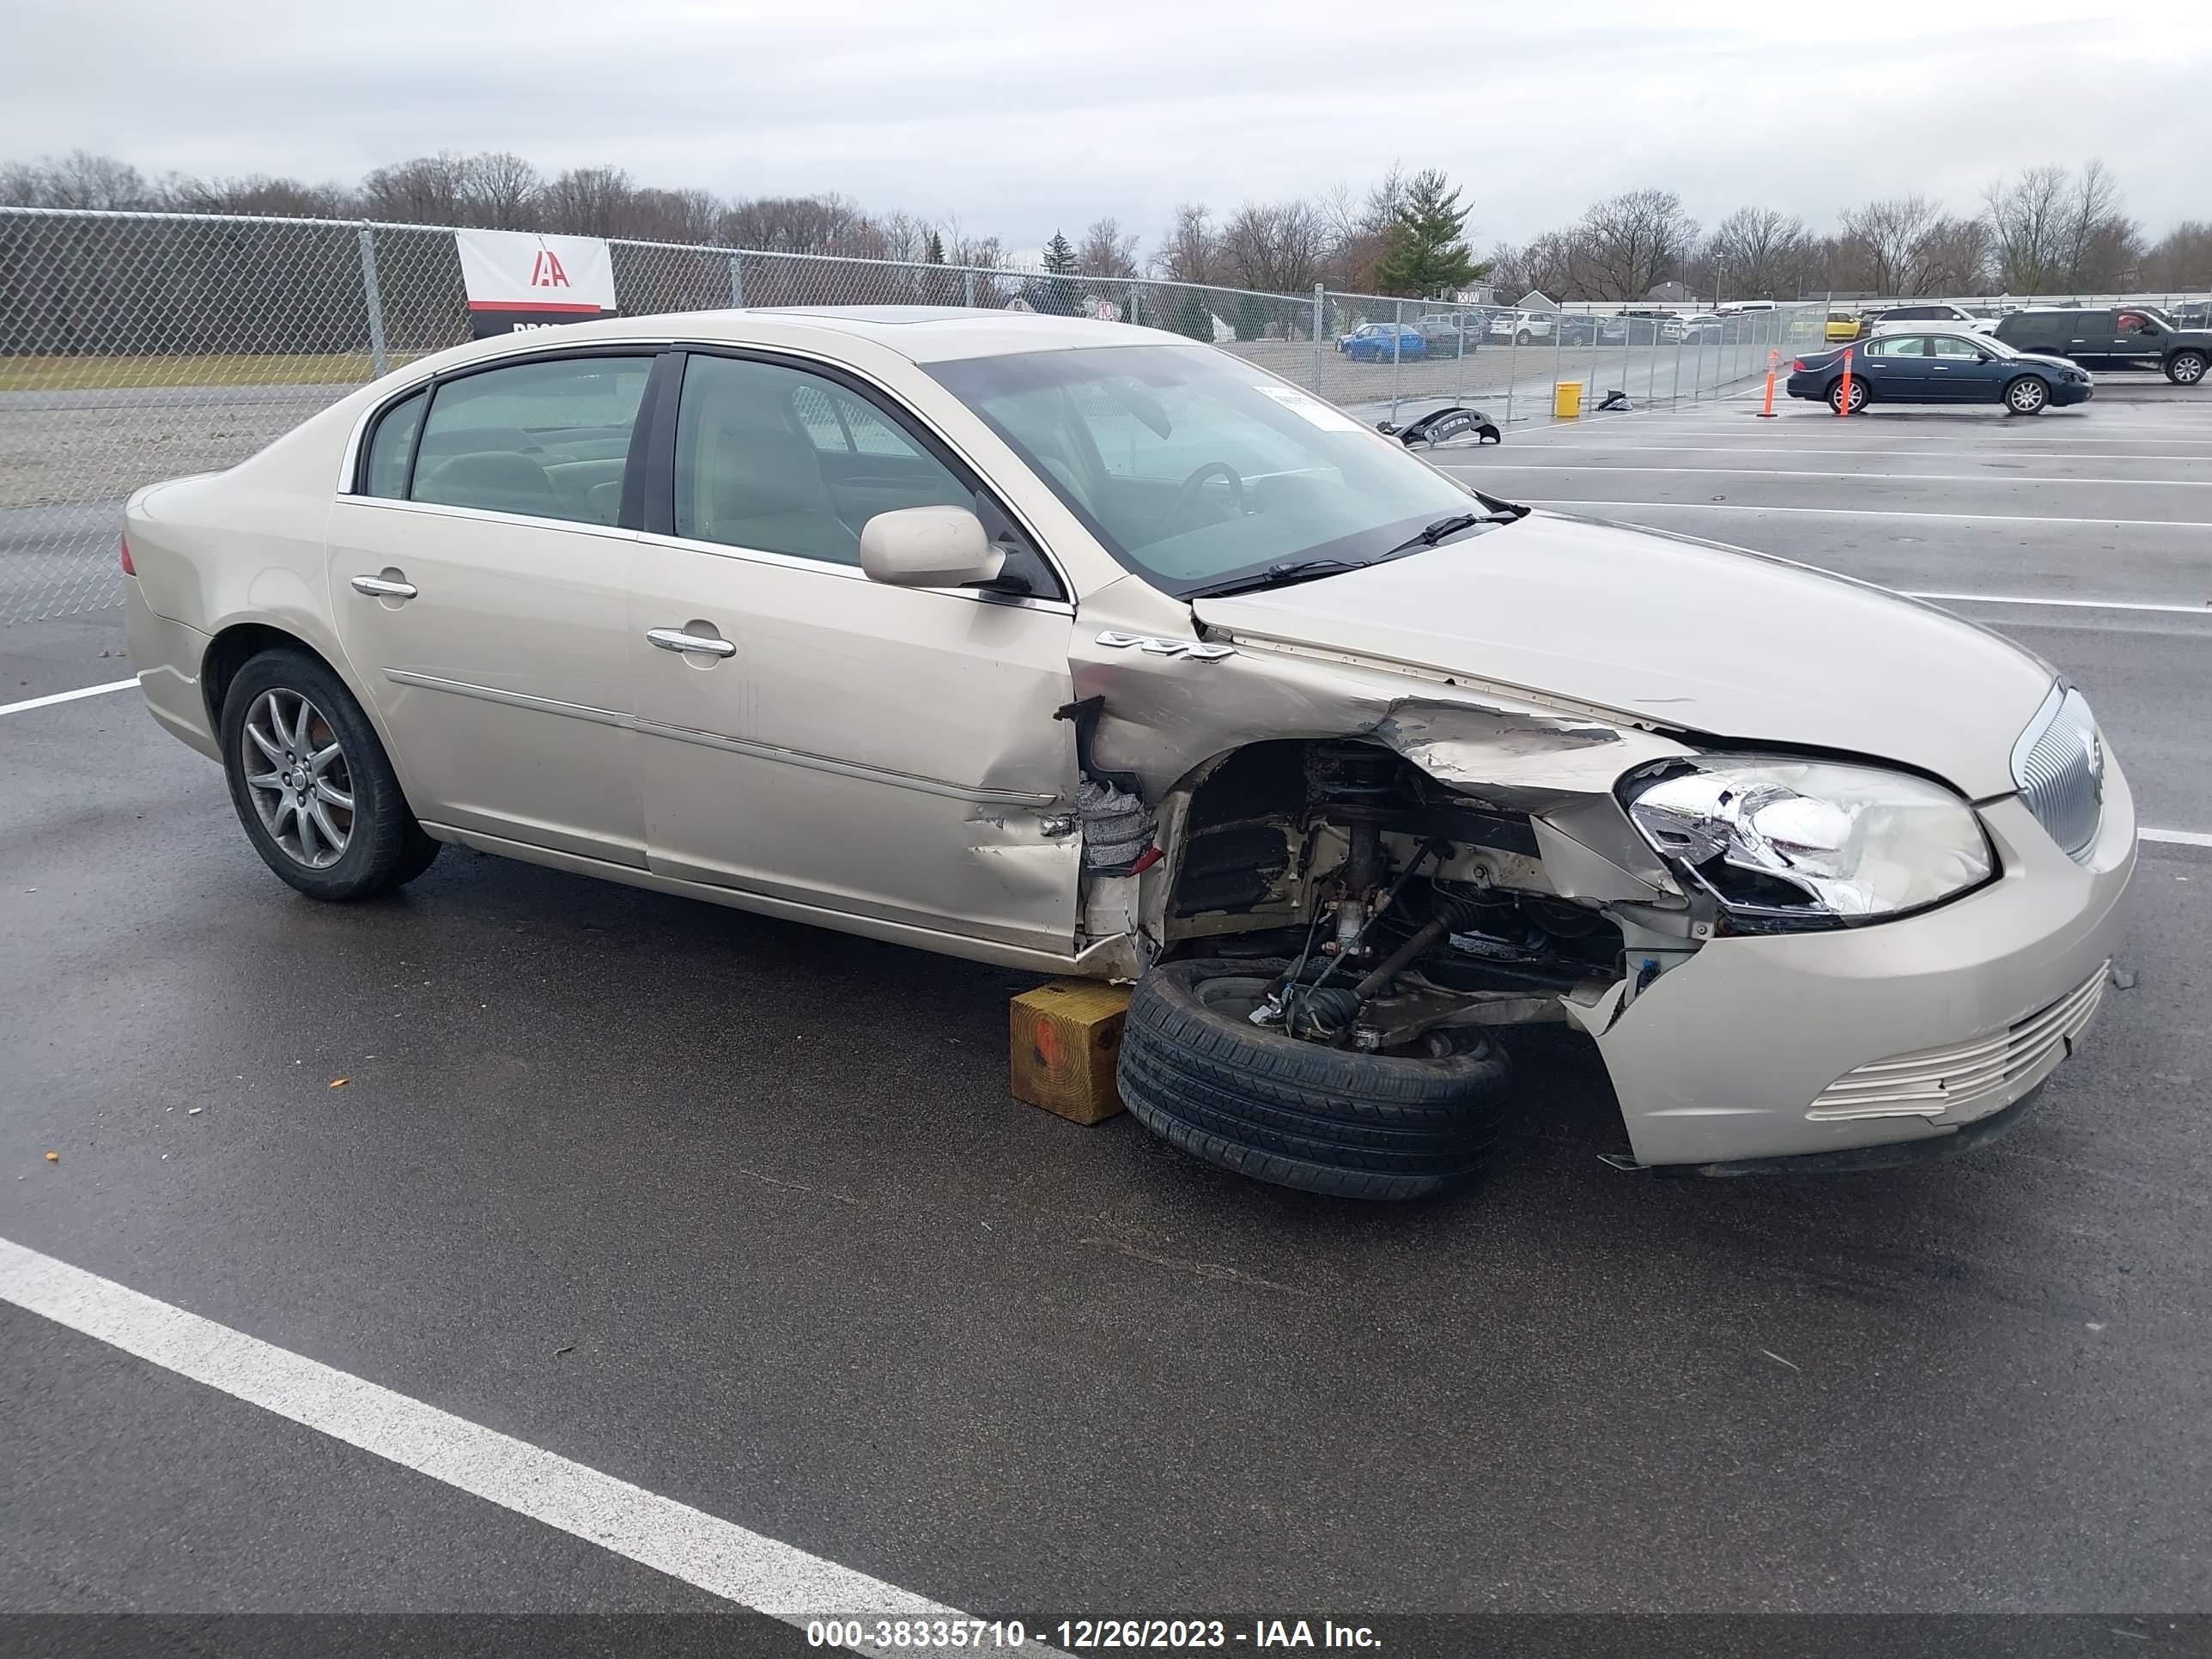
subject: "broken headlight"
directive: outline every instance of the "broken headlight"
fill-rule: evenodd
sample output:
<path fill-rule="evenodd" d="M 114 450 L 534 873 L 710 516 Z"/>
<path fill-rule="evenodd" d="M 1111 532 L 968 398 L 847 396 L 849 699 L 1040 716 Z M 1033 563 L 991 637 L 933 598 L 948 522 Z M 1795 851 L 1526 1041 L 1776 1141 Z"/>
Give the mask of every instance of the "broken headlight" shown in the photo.
<path fill-rule="evenodd" d="M 1638 832 L 1669 862 L 1708 889 L 1731 914 L 1769 925 L 1824 925 L 1895 915 L 1924 908 L 1983 884 L 1996 867 L 1988 841 L 1970 805 L 1949 789 L 1916 776 L 1861 766 L 1787 757 L 1713 756 L 1677 763 L 1624 780 L 1621 795 Z"/>

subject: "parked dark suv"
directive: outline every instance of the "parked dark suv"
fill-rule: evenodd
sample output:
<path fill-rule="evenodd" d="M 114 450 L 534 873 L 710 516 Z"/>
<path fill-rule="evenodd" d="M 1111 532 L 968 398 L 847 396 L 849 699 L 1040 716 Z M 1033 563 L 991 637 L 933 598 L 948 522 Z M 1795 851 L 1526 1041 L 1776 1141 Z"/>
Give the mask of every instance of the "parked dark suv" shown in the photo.
<path fill-rule="evenodd" d="M 2202 382 L 2212 357 L 2212 331 L 2183 329 L 2159 309 L 2146 305 L 2112 307 L 2030 309 L 2003 317 L 1994 331 L 1996 337 L 2024 352 L 2062 356 L 2088 363 L 2157 365 L 2175 383 L 2190 386 Z"/>

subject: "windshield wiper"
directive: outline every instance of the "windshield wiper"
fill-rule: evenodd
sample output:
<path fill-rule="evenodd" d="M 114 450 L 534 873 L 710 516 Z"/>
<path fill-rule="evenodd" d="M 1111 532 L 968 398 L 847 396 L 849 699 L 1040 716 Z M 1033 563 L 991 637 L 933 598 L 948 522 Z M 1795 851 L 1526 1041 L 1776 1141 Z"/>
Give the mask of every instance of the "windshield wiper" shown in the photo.
<path fill-rule="evenodd" d="M 1186 590 L 1182 598 L 1218 597 L 1291 584 L 1363 568 L 1372 561 L 1346 561 L 1331 557 L 1279 562 L 1260 572 Z"/>
<path fill-rule="evenodd" d="M 1520 514 L 1510 513 L 1458 514 L 1438 520 L 1429 524 L 1411 538 L 1380 556 L 1386 559 L 1436 545 L 1442 540 L 1478 525 L 1487 524 L 1510 524 L 1516 521 Z"/>

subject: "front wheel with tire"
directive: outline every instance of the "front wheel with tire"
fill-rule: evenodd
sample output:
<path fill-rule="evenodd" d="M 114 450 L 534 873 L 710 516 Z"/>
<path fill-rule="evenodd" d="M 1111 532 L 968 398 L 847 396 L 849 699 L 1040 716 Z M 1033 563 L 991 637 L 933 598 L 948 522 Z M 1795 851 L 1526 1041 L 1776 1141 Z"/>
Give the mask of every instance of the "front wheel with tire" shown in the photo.
<path fill-rule="evenodd" d="M 2178 385 L 2194 386 L 2203 380 L 2208 364 L 2207 354 L 2200 350 L 2186 349 L 2172 354 L 2166 362 L 2164 370 L 2169 380 Z"/>
<path fill-rule="evenodd" d="M 1139 981 L 1130 1002 L 1118 1065 L 1121 1099 L 1148 1130 L 1203 1161 L 1265 1182 L 1334 1196 L 1395 1200 L 1418 1198 L 1463 1183 L 1483 1167 L 1500 1136 L 1511 1070 L 1506 1056 L 1484 1030 L 1470 1027 L 1431 1033 L 1410 1053 L 1369 1054 L 1338 1049 L 1252 1024 L 1249 1017 L 1285 963 L 1203 959 L 1164 964 Z"/>
<path fill-rule="evenodd" d="M 327 665 L 301 647 L 278 647 L 254 656 L 240 669 L 227 689 L 220 722 L 223 765 L 235 810 L 251 842 L 273 872 L 298 891 L 337 902 L 372 896 L 404 884 L 426 870 L 441 846 L 415 820 L 377 735 L 353 696 Z"/>
<path fill-rule="evenodd" d="M 1869 398 L 1863 379 L 1854 377 L 1849 382 L 1848 404 L 1844 392 L 1845 381 L 1840 378 L 1828 388 L 1827 401 L 1836 413 L 1855 415 L 1863 410 Z"/>
<path fill-rule="evenodd" d="M 2010 413 L 2024 416 L 2039 415 L 2050 403 L 2050 388 L 2046 382 L 2035 375 L 2023 375 L 2008 384 L 2003 395 L 2004 404 Z"/>

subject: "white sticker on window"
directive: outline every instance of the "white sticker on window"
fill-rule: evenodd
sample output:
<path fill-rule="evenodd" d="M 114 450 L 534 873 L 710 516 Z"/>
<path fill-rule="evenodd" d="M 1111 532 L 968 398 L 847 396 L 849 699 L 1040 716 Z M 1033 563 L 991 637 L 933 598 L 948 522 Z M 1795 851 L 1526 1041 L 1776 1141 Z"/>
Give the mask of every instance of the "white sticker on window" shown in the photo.
<path fill-rule="evenodd" d="M 1356 431 L 1361 429 L 1358 423 L 1330 405 L 1292 387 L 1277 384 L 1256 385 L 1254 389 L 1319 428 L 1334 431 Z"/>

